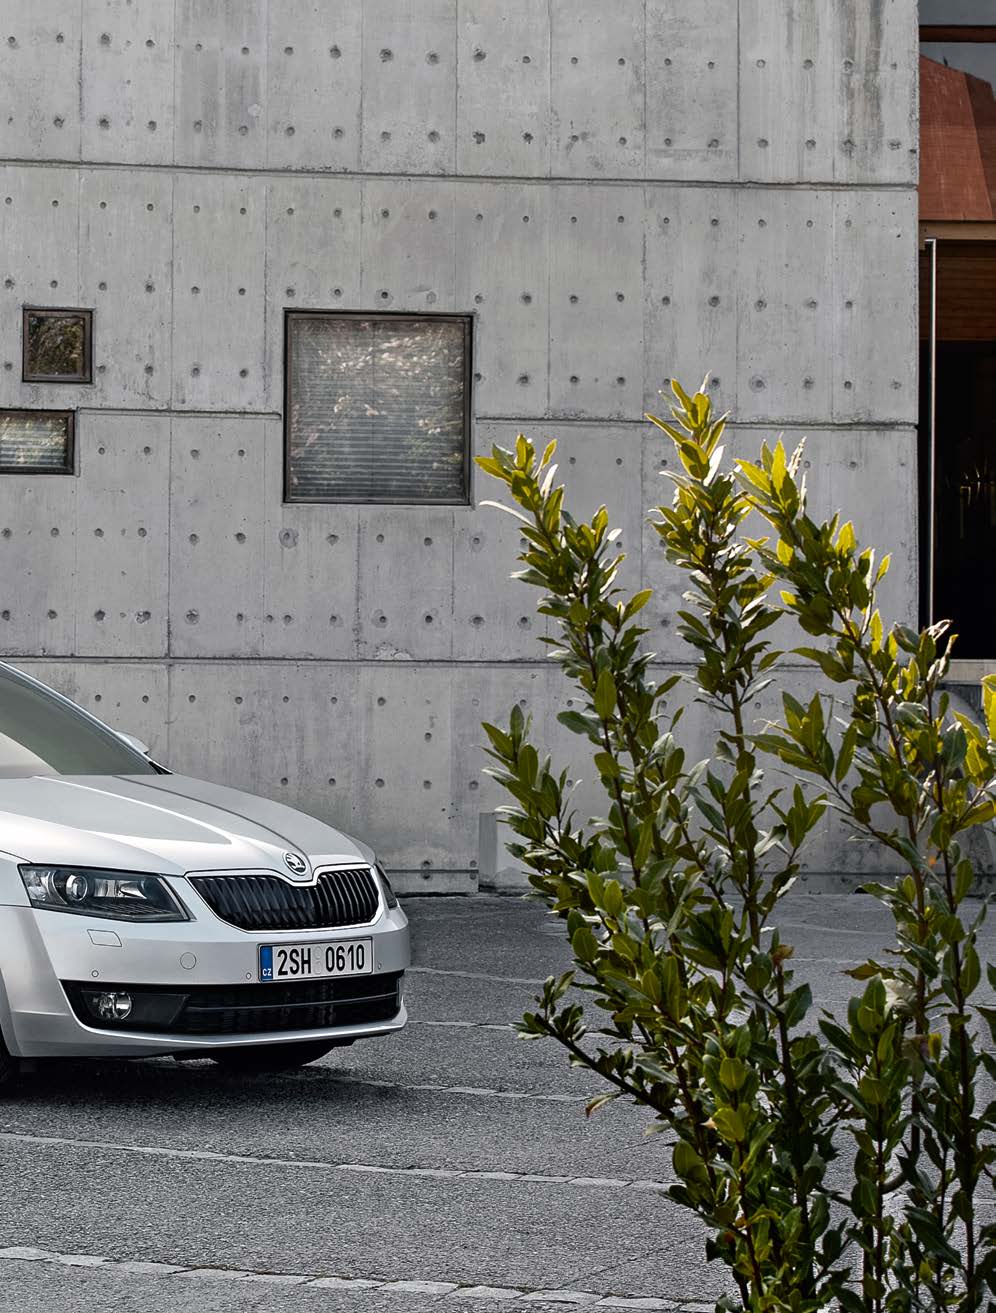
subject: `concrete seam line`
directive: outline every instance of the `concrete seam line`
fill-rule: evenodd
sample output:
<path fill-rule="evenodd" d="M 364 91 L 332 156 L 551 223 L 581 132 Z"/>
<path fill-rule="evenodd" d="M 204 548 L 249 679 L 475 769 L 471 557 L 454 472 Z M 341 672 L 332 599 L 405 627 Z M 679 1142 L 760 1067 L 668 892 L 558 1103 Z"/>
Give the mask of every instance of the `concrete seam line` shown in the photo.
<path fill-rule="evenodd" d="M 137 1145 L 110 1141 L 88 1140 L 5 1131 L 0 1131 L 0 1142 L 92 1150 L 197 1162 L 348 1172 L 360 1175 L 384 1175 L 431 1179 L 536 1183 L 608 1190 L 640 1190 L 664 1192 L 668 1187 L 661 1182 L 615 1178 L 599 1178 L 490 1170 L 426 1167 L 395 1167 L 366 1163 L 348 1163 L 303 1159 L 289 1159 L 160 1146 Z"/>
<path fill-rule="evenodd" d="M 367 181 L 402 182 L 424 180 L 432 183 L 453 182 L 470 186 L 512 184 L 522 187 L 575 187 L 584 182 L 627 189 L 672 190 L 677 186 L 687 189 L 763 191 L 846 192 L 854 189 L 854 183 L 834 180 L 771 181 L 755 179 L 680 180 L 623 176 L 487 174 L 422 172 L 411 170 L 389 173 L 383 170 L 336 170 L 333 176 L 339 180 L 361 184 Z M 215 164 L 184 164 L 148 161 L 131 167 L 153 174 L 232 176 L 276 180 L 291 178 L 328 180 L 329 171 L 313 168 L 284 168 Z M 121 162 L 89 158 L 36 159 L 3 155 L 0 159 L 0 167 L 102 172 L 122 169 Z M 862 190 L 875 193 L 908 193 L 916 190 L 916 182 L 886 181 L 868 181 L 860 184 Z"/>
<path fill-rule="evenodd" d="M 710 1313 L 713 1305 L 647 1296 L 623 1296 L 562 1288 L 542 1289 L 415 1279 L 364 1278 L 315 1274 L 284 1273 L 206 1266 L 183 1267 L 175 1264 L 115 1259 L 104 1256 L 68 1254 L 26 1246 L 12 1246 L 0 1250 L 0 1262 L 36 1262 L 64 1266 L 99 1268 L 103 1271 L 186 1279 L 301 1286 L 342 1291 L 365 1292 L 376 1289 L 392 1294 L 477 1299 L 490 1302 L 511 1302 L 596 1307 L 676 1313 Z"/>

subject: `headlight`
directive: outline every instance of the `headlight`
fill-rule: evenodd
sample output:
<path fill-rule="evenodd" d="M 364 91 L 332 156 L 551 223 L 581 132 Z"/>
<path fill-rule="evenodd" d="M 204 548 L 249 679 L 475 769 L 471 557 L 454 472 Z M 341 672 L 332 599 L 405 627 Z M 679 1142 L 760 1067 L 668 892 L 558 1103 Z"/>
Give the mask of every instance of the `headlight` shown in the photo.
<path fill-rule="evenodd" d="M 378 861 L 375 865 L 375 869 L 383 890 L 386 905 L 389 909 L 398 907 L 399 903 L 386 874 Z"/>
<path fill-rule="evenodd" d="M 37 908 L 119 920 L 149 922 L 186 921 L 190 917 L 162 879 L 158 876 L 90 868 L 67 868 L 23 865 L 19 870 L 31 904 Z"/>

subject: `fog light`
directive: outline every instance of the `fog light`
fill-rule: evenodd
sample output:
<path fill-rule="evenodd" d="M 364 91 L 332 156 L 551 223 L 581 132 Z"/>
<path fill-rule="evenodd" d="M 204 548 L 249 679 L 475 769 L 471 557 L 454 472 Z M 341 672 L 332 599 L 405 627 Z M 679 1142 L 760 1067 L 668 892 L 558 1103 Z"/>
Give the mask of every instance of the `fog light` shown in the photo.
<path fill-rule="evenodd" d="M 95 1002 L 96 1012 L 101 1019 L 109 1021 L 122 1021 L 128 1018 L 132 1010 L 132 999 L 130 994 L 125 992 L 107 992 L 97 995 Z"/>

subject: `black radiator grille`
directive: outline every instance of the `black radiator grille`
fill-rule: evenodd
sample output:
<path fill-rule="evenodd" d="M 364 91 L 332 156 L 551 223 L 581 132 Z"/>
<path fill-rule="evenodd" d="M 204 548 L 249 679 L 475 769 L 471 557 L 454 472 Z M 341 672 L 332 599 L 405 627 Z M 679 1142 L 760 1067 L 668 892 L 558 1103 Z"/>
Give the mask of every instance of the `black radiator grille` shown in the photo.
<path fill-rule="evenodd" d="M 191 993 L 175 1027 L 175 1033 L 208 1035 L 243 1034 L 289 1030 L 305 1030 L 389 1020 L 398 1013 L 397 972 L 344 979 L 295 983 L 281 983 L 200 989 Z"/>
<path fill-rule="evenodd" d="M 378 904 L 378 892 L 374 875 L 368 866 L 324 871 L 313 885 L 296 886 L 275 875 L 255 874 L 192 877 L 192 883 L 211 909 L 224 921 L 245 930 L 262 931 L 305 930 L 364 925 L 373 920 Z"/>

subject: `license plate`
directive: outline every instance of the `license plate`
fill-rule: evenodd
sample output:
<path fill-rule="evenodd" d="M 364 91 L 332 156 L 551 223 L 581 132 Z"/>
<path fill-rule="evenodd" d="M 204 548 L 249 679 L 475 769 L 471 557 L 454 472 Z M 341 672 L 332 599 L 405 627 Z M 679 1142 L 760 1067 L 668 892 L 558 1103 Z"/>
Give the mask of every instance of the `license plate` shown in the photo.
<path fill-rule="evenodd" d="M 259 981 L 297 980 L 359 975 L 373 973 L 372 939 L 368 939 L 344 940 L 326 943 L 305 943 L 265 946 L 259 948 Z"/>

